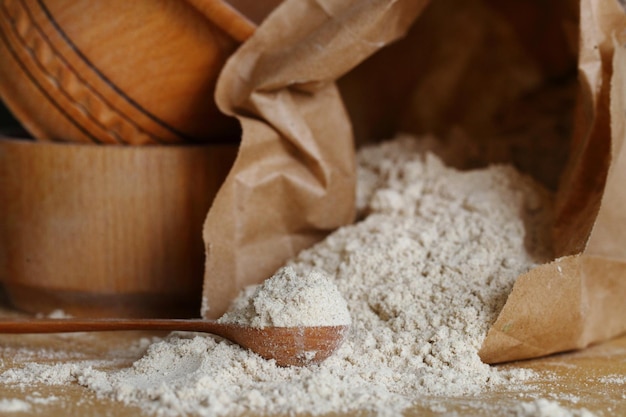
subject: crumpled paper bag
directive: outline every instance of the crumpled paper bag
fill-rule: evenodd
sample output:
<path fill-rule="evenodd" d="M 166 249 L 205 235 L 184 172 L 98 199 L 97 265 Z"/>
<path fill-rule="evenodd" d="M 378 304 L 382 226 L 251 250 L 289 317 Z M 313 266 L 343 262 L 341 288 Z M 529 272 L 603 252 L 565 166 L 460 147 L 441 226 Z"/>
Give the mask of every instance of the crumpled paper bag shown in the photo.
<path fill-rule="evenodd" d="M 245 42 L 224 67 L 217 85 L 216 100 L 221 110 L 240 119 L 243 134 L 238 156 L 230 173 L 216 197 L 205 222 L 204 235 L 207 255 L 202 310 L 203 317 L 220 317 L 241 288 L 268 278 L 291 256 L 321 239 L 330 231 L 354 220 L 355 166 L 351 124 L 335 81 L 366 57 L 402 35 L 424 4 L 426 0 L 374 1 L 361 2 L 350 0 L 320 1 L 285 1 L 269 15 L 251 38 Z"/>
<path fill-rule="evenodd" d="M 558 258 L 519 277 L 500 315 L 489 331 L 479 353 L 483 362 L 494 363 L 542 356 L 553 353 L 581 348 L 626 333 L 626 191 L 622 185 L 626 175 L 626 151 L 623 147 L 626 131 L 626 15 L 618 2 L 613 0 L 582 0 L 580 6 L 579 97 L 570 160 L 557 193 L 557 219 L 555 229 L 555 244 Z"/>
<path fill-rule="evenodd" d="M 623 36 L 624 14 L 617 0 L 469 0 L 464 2 L 415 0 L 287 0 L 264 20 L 255 33 L 227 62 L 217 86 L 216 99 L 221 110 L 240 119 L 243 135 L 239 154 L 206 219 L 204 233 L 207 254 L 202 313 L 207 318 L 220 316 L 242 287 L 265 280 L 288 259 L 338 227 L 354 220 L 354 150 L 361 144 L 393 136 L 395 132 L 434 133 L 441 139 L 443 160 L 461 168 L 473 168 L 492 162 L 510 162 L 556 191 L 555 261 L 537 268 L 519 278 L 503 310 L 489 332 L 479 355 L 485 362 L 493 363 L 533 357 L 578 348 L 625 332 L 626 242 L 621 242 L 626 222 L 621 212 L 621 143 L 626 130 L 622 122 L 624 109 L 623 50 L 618 37 Z"/>

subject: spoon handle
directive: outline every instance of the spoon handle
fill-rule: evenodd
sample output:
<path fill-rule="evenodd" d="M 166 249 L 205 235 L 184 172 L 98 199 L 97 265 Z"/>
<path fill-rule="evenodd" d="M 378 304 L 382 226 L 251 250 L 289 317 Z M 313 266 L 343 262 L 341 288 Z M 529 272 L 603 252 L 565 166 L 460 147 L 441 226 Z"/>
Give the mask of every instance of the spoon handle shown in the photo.
<path fill-rule="evenodd" d="M 73 318 L 69 319 L 26 319 L 0 320 L 0 333 L 12 333 L 16 334 L 39 333 L 91 332 L 96 331 L 144 330 L 185 331 L 193 331 L 208 332 L 218 334 L 223 326 L 215 321 L 200 319 L 88 319 Z"/>
<path fill-rule="evenodd" d="M 61 319 L 45 319 L 26 319 L 0 320 L 0 334 L 5 333 L 24 334 L 135 330 L 155 330 L 204 332 L 223 337 L 246 348 L 267 359 L 272 359 L 280 366 L 301 366 L 321 362 L 334 352 L 341 344 L 350 326 L 288 327 L 274 327 L 256 328 L 242 325 L 221 323 L 215 321 L 200 319 L 83 319 L 79 318 Z"/>

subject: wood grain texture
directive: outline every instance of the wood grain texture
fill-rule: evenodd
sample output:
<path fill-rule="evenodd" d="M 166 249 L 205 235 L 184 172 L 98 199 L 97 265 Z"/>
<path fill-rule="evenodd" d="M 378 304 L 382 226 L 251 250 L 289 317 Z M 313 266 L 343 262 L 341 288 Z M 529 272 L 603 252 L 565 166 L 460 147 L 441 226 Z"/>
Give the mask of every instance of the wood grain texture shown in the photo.
<path fill-rule="evenodd" d="M 6 139 L 0 139 L 0 277 L 16 305 L 28 311 L 43 312 L 61 308 L 74 315 L 170 315 L 170 303 L 197 312 L 203 277 L 204 253 L 201 231 L 206 213 L 236 154 L 236 147 L 223 145 L 130 147 L 48 143 Z"/>
<path fill-rule="evenodd" d="M 220 28 L 244 26 L 249 34 L 255 28 L 248 20 L 220 1 L 208 0 L 216 18 L 225 19 L 217 26 L 188 2 L 172 0 L 153 0 L 137 1 L 115 0 L 96 2 L 88 0 L 1 0 L 0 5 L 0 71 L 3 81 L 0 85 L 0 96 L 16 116 L 37 139 L 108 144 L 141 144 L 195 142 L 237 142 L 240 138 L 238 124 L 234 119 L 223 115 L 216 107 L 213 96 L 216 81 L 224 62 L 239 43 Z"/>

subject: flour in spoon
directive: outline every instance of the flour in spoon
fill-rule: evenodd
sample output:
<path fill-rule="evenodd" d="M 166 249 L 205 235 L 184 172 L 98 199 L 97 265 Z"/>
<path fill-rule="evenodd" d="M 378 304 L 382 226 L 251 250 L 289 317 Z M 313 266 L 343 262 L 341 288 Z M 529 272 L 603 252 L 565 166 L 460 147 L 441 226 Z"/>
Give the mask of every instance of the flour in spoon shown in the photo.
<path fill-rule="evenodd" d="M 443 398 L 468 396 L 503 385 L 521 384 L 533 375 L 528 371 L 491 367 L 481 362 L 477 353 L 488 329 L 506 299 L 517 276 L 550 257 L 545 231 L 550 220 L 550 197 L 544 189 L 508 165 L 462 172 L 445 166 L 435 155 L 419 151 L 419 141 L 406 136 L 361 150 L 358 155 L 358 209 L 360 222 L 341 228 L 288 263 L 289 270 L 303 278 L 315 272 L 329 276 L 346 302 L 352 321 L 350 334 L 338 352 L 320 365 L 300 368 L 281 368 L 236 345 L 205 335 L 175 333 L 148 348 L 146 355 L 129 368 L 114 372 L 87 367 L 75 371 L 75 380 L 99 394 L 139 407 L 161 416 L 189 415 L 208 416 L 309 413 L 315 415 L 333 412 L 365 411 L 378 415 L 397 415 L 409 407 L 440 403 Z M 275 323 L 281 311 L 277 316 L 261 323 Z M 288 300 L 276 300 L 279 305 Z"/>
<path fill-rule="evenodd" d="M 217 321 L 224 323 L 235 323 L 260 328 L 268 327 L 333 326 L 349 325 L 351 321 L 346 301 L 332 280 L 324 273 L 317 271 L 308 271 L 300 276 L 292 267 L 286 267 L 281 269 L 273 276 L 260 285 L 247 288 L 233 303 L 231 310 Z"/>

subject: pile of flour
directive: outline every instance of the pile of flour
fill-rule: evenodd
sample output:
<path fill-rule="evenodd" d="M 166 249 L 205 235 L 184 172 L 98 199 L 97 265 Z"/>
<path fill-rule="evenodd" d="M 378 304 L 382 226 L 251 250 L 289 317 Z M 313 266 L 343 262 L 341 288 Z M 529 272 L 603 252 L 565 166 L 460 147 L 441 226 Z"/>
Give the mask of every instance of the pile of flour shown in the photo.
<path fill-rule="evenodd" d="M 443 165 L 435 155 L 419 151 L 419 142 L 409 137 L 403 137 L 361 150 L 358 155 L 358 207 L 360 222 L 341 228 L 288 263 L 287 271 L 303 277 L 320 274 L 332 277 L 334 284 L 345 300 L 352 320 L 350 335 L 336 354 L 320 365 L 301 368 L 281 368 L 233 344 L 205 335 L 175 333 L 149 347 L 145 356 L 128 369 L 113 372 L 86 366 L 72 371 L 76 381 L 100 394 L 164 416 L 185 415 L 220 416 L 246 413 L 275 414 L 346 412 L 360 409 L 380 415 L 397 415 L 405 409 L 430 398 L 471 395 L 503 384 L 514 385 L 534 376 L 529 371 L 495 368 L 481 363 L 477 353 L 488 329 L 502 307 L 517 276 L 551 257 L 546 234 L 551 214 L 551 198 L 545 190 L 509 166 L 494 166 L 484 169 L 461 172 Z M 277 323 L 282 310 L 293 319 L 293 310 L 269 308 L 278 315 L 265 323 Z M 249 301 L 240 301 L 235 317 L 247 308 Z M 272 305 L 286 306 L 285 298 Z"/>
<path fill-rule="evenodd" d="M 233 303 L 229 311 L 217 321 L 224 323 L 235 323 L 258 328 L 263 328 L 267 326 L 282 327 L 317 326 L 336 326 L 349 325 L 351 320 L 346 301 L 330 277 L 318 271 L 309 271 L 302 275 L 298 275 L 292 267 L 285 267 L 276 272 L 273 276 L 260 285 L 247 288 L 241 294 Z"/>

